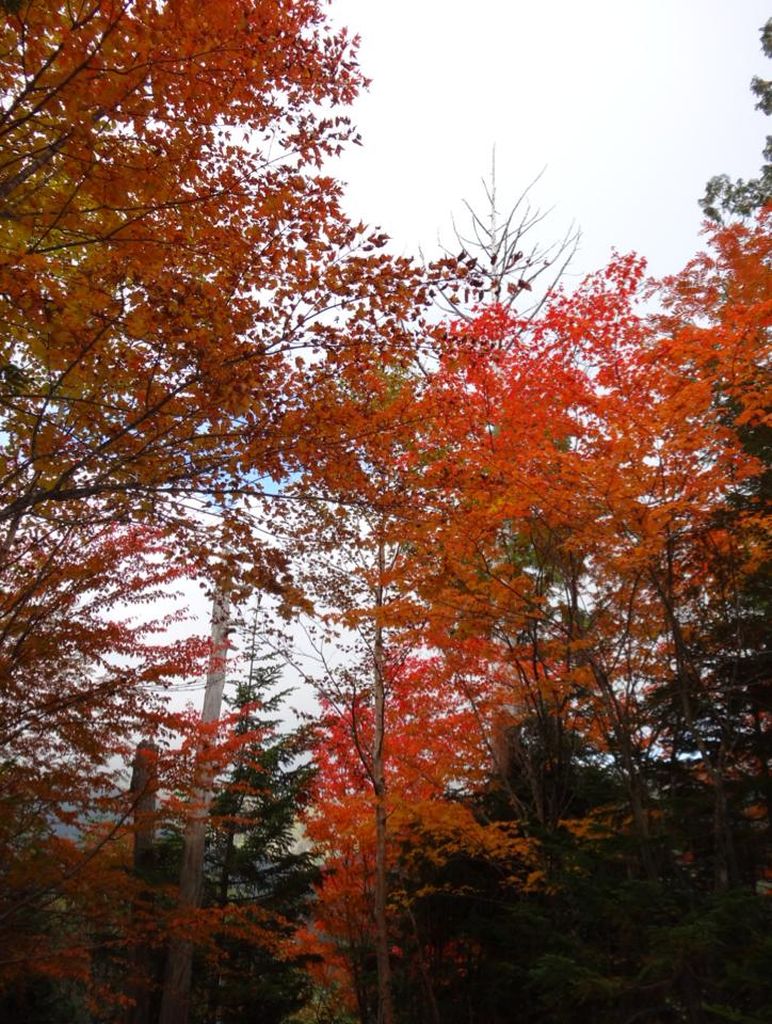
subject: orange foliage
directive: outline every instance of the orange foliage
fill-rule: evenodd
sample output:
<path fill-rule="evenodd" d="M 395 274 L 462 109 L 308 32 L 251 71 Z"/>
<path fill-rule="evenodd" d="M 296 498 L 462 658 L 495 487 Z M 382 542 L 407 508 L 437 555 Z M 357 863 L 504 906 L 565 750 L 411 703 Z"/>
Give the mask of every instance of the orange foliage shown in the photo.
<path fill-rule="evenodd" d="M 659 820 L 644 768 L 673 741 L 651 695 L 673 686 L 687 721 L 708 694 L 713 716 L 726 733 L 745 727 L 728 707 L 720 678 L 721 665 L 743 656 L 725 629 L 744 583 L 759 569 L 763 555 L 764 510 L 755 495 L 762 466 L 742 431 L 759 425 L 768 402 L 765 362 L 771 313 L 768 213 L 754 227 L 734 226 L 712 234 L 713 255 L 700 256 L 680 275 L 655 287 L 665 313 L 647 318 L 637 311 L 645 267 L 636 257 L 619 257 L 571 295 L 554 294 L 537 320 L 523 321 L 498 305 L 480 311 L 476 320 L 451 326 L 439 342 L 437 370 L 426 383 L 394 387 L 406 436 L 387 453 L 378 437 L 365 443 L 362 464 L 373 468 L 363 492 L 395 554 L 385 579 L 389 596 L 377 619 L 388 631 L 394 663 L 403 647 L 425 652 L 394 669 L 388 688 L 386 741 L 393 922 L 411 901 L 408 861 L 439 865 L 456 852 L 519 867 L 511 881 L 524 889 L 544 883 L 546 867 L 520 827 L 483 826 L 452 792 L 471 794 L 493 776 L 507 792 L 515 819 L 569 832 L 588 841 L 620 828 L 645 842 Z M 365 690 L 324 718 L 318 798 L 307 829 L 326 856 L 327 874 L 319 896 L 317 942 L 325 935 L 356 964 L 356 954 L 371 941 L 369 912 L 373 869 L 372 796 L 366 763 L 354 749 L 369 750 L 372 711 Z M 583 750 L 611 760 L 629 793 L 629 805 L 601 809 L 587 818 L 572 817 L 570 783 L 560 772 Z M 719 793 L 725 779 L 759 771 L 756 766 L 704 747 L 694 775 Z M 346 614 L 349 627 L 371 620 L 375 613 L 366 601 Z M 727 827 L 716 812 L 717 848 Z"/>
<path fill-rule="evenodd" d="M 0 318 L 0 657 L 4 752 L 0 792 L 0 826 L 5 882 L 0 910 L 11 931 L 27 924 L 28 941 L 18 940 L 19 962 L 34 949 L 54 910 L 87 920 L 72 946 L 86 941 L 90 905 L 83 895 L 89 877 L 99 898 L 112 898 L 118 918 L 132 902 L 131 892 L 98 874 L 109 843 L 63 839 L 62 828 L 80 831 L 91 814 L 117 823 L 115 838 L 127 831 L 132 810 L 118 763 L 140 736 L 157 736 L 174 724 L 154 695 L 172 679 L 199 675 L 204 643 L 163 643 L 164 621 L 142 626 L 121 617 L 120 606 L 154 602 L 181 576 L 229 577 L 234 600 L 256 583 L 284 596 L 287 607 L 302 599 L 287 576 L 285 560 L 253 530 L 253 505 L 290 472 L 336 452 L 342 430 L 362 430 L 351 403 L 327 404 L 336 380 L 357 377 L 409 350 L 425 280 L 411 262 L 384 254 L 384 237 L 347 221 L 339 207 L 340 189 L 320 168 L 354 133 L 337 106 L 351 101 L 362 83 L 351 39 L 328 26 L 319 0 L 236 0 L 214 5 L 180 0 L 90 0 L 77 5 L 33 0 L 4 9 L 0 65 Z M 212 542 L 211 513 L 220 521 L 217 543 Z M 67 886 L 83 877 L 77 900 Z"/>

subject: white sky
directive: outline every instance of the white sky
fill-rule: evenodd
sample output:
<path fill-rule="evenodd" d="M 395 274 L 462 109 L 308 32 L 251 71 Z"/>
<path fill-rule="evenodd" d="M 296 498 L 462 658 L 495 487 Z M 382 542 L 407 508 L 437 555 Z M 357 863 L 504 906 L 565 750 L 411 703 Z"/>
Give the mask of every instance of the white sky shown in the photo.
<path fill-rule="evenodd" d="M 504 209 L 545 165 L 547 169 L 533 196 L 541 209 L 555 208 L 544 228 L 543 244 L 555 240 L 573 220 L 582 228 L 583 242 L 573 270 L 580 275 L 604 265 L 613 247 L 647 256 L 653 274 L 677 271 L 699 247 L 700 210 L 697 204 L 708 178 L 720 172 L 746 177 L 758 174 L 768 121 L 755 107 L 749 87 L 751 76 L 772 77 L 772 67 L 761 51 L 759 29 L 772 13 L 768 2 L 749 0 L 499 0 L 331 0 L 332 19 L 361 36 L 360 65 L 373 84 L 352 110 L 365 144 L 342 159 L 334 171 L 348 183 L 348 210 L 357 217 L 384 227 L 400 252 L 431 251 L 439 233 L 450 241 L 450 215 L 465 199 L 484 210 L 481 177 L 489 173 L 492 145 L 496 145 L 499 207 Z"/>

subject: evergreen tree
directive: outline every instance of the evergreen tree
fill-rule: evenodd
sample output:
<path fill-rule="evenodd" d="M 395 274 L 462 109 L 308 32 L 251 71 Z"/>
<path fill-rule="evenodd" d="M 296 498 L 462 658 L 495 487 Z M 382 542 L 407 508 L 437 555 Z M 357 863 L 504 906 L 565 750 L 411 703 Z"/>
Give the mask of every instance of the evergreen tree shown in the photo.
<path fill-rule="evenodd" d="M 255 627 L 249 639 L 248 670 L 229 703 L 235 716 L 235 732 L 240 740 L 232 767 L 214 799 L 205 861 L 205 906 L 243 916 L 244 924 L 252 923 L 263 940 L 257 944 L 229 929 L 221 938 L 219 952 L 194 974 L 193 1019 L 204 1022 L 277 1024 L 301 1005 L 307 994 L 307 981 L 300 965 L 284 952 L 286 942 L 307 908 L 317 871 L 311 854 L 298 831 L 297 815 L 307 801 L 313 767 L 307 757 L 309 734 L 305 726 L 291 731 L 282 730 L 280 712 L 288 691 L 278 690 L 280 668 L 257 657 Z"/>
<path fill-rule="evenodd" d="M 708 181 L 700 206 L 709 218 L 719 223 L 729 219 L 749 217 L 772 200 L 772 135 L 768 135 L 763 153 L 764 161 L 759 177 L 745 181 L 741 178 L 733 182 L 727 174 L 716 175 Z M 768 116 L 772 113 L 772 81 L 754 76 L 751 82 L 751 90 L 757 98 L 756 108 Z M 772 17 L 760 30 L 763 51 L 767 57 L 772 59 Z"/>

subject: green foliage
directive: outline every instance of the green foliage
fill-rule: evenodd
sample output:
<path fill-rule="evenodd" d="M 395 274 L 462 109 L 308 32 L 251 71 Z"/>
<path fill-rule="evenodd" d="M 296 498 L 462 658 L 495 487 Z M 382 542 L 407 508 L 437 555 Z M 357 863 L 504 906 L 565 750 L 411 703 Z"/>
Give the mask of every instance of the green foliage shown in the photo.
<path fill-rule="evenodd" d="M 745 181 L 741 178 L 734 181 L 725 173 L 712 177 L 707 184 L 704 196 L 700 201 L 700 206 L 710 219 L 720 223 L 728 219 L 749 217 L 772 200 L 772 136 L 768 135 L 763 153 L 764 163 L 758 178 Z M 772 81 L 753 76 L 751 90 L 757 98 L 756 108 L 769 117 L 772 112 Z M 772 18 L 760 30 L 763 51 L 768 58 L 772 58 Z"/>
<path fill-rule="evenodd" d="M 307 908 L 318 869 L 297 833 L 297 814 L 306 803 L 313 770 L 307 755 L 309 736 L 305 728 L 284 732 L 281 727 L 281 713 L 286 691 L 277 691 L 279 668 L 258 661 L 253 646 L 247 678 L 239 682 L 230 706 L 237 717 L 235 730 L 242 738 L 235 762 L 212 805 L 213 826 L 207 839 L 204 906 L 254 906 L 264 942 L 223 936 L 218 957 L 203 963 L 193 979 L 193 1019 L 221 1024 L 278 1024 L 303 1005 L 309 995 L 309 984 L 301 963 L 278 953 L 270 943 L 288 939 Z"/>
<path fill-rule="evenodd" d="M 393 962 L 399 1024 L 419 1024 L 432 1019 L 430 1008 L 433 1001 L 443 1024 L 621 1024 L 640 1019 L 665 1024 L 731 1021 L 761 1024 L 772 1006 L 772 980 L 768 968 L 772 951 L 772 901 L 746 887 L 715 892 L 712 870 L 698 861 L 710 857 L 703 830 L 710 829 L 710 800 L 700 812 L 698 787 L 678 800 L 666 793 L 652 810 L 651 848 L 657 876 L 648 878 L 639 841 L 625 816 L 623 795 L 611 764 L 573 750 L 571 807 L 578 816 L 553 829 L 540 828 L 535 814 L 526 829 L 539 835 L 544 879 L 526 890 L 512 882 L 520 869 L 513 863 L 509 880 L 503 867 L 461 850 L 449 860 L 416 855 L 407 844 L 395 859 L 393 889 L 413 894 L 408 907 L 396 900 L 391 919 L 396 952 Z M 487 822 L 513 814 L 500 784 L 493 781 L 476 811 Z M 759 840 L 753 829 L 736 829 L 740 859 L 749 857 L 744 847 Z M 515 765 L 509 785 L 520 786 Z"/>
<path fill-rule="evenodd" d="M 26 985 L 4 994 L 0 1000 L 0 1019 L 7 1021 L 17 1021 L 26 1024 L 91 1024 L 92 1018 L 87 1009 L 80 986 L 76 983 L 56 979 L 38 978 L 32 980 Z"/>

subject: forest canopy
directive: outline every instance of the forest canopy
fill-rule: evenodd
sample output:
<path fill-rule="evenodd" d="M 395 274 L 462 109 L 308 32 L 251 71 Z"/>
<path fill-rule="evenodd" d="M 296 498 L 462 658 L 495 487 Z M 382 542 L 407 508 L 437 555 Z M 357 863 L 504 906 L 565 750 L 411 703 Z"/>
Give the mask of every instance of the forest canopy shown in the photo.
<path fill-rule="evenodd" d="M 321 0 L 4 2 L 0 66 L 0 1017 L 32 1024 L 238 1024 L 455 1024 L 676 1022 L 762 1024 L 771 1012 L 770 711 L 768 618 L 769 334 L 772 317 L 772 214 L 763 182 L 710 181 L 704 246 L 679 273 L 652 282 L 639 255 L 620 255 L 572 288 L 542 270 L 572 245 L 538 240 L 541 218 L 476 212 L 477 244 L 433 262 L 394 254 L 384 234 L 351 220 L 326 162 L 359 138 L 345 111 L 365 84 L 354 39 L 331 23 Z M 314 659 L 318 714 L 292 722 L 286 681 L 301 628 Z M 211 637 L 184 634 L 185 595 L 201 584 L 213 604 Z M 192 685 L 205 691 L 201 714 L 172 696 Z M 753 89 L 765 114 L 769 82 L 754 78 Z"/>

